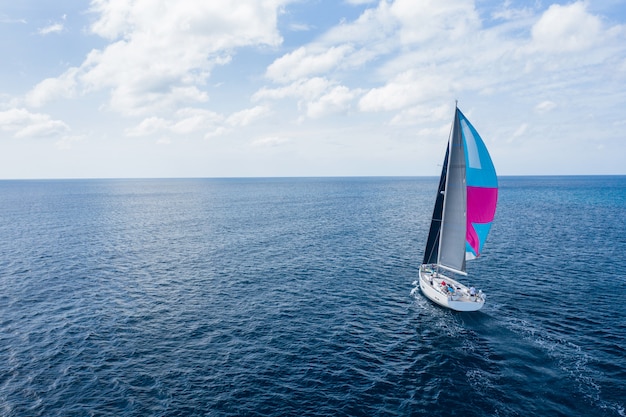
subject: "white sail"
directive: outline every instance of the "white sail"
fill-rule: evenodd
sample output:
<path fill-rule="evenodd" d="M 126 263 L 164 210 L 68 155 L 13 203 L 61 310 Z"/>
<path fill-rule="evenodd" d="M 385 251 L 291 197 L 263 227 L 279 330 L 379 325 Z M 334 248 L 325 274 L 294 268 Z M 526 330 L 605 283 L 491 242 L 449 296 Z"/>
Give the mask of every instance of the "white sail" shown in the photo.
<path fill-rule="evenodd" d="M 459 124 L 458 114 L 455 114 L 455 118 L 451 137 L 449 141 L 449 153 L 441 229 L 439 243 L 439 254 L 438 265 L 459 273 L 465 273 L 466 212 L 466 169 L 464 145 Z"/>

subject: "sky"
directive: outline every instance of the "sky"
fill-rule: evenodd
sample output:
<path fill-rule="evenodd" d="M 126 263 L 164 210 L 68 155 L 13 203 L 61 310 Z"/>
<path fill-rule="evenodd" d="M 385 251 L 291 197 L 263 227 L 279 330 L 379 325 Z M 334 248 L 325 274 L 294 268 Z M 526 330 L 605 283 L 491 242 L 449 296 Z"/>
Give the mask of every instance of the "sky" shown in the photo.
<path fill-rule="evenodd" d="M 0 4 L 0 179 L 202 177 L 439 176 L 456 103 L 479 132 L 490 150 L 498 175 L 626 175 L 626 0 L 585 1 L 496 0 L 90 0 L 22 0 Z"/>

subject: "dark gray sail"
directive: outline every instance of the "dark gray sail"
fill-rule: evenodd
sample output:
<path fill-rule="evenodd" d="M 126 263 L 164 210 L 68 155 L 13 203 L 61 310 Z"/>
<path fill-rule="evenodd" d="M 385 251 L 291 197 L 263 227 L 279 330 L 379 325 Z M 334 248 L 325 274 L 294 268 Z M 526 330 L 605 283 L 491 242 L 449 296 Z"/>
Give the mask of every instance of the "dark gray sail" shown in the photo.
<path fill-rule="evenodd" d="M 423 260 L 423 264 L 438 264 L 439 246 L 439 239 L 443 209 L 447 171 L 449 151 L 449 147 L 447 148 L 443 165 L 436 199 L 431 222 L 430 228 Z"/>

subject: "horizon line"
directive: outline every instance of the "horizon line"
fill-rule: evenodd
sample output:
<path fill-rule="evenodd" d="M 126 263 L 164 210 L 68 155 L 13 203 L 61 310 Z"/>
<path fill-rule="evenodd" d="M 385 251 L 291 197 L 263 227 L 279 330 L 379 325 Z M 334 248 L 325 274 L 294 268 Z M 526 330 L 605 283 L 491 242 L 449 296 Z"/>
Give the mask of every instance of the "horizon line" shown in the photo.
<path fill-rule="evenodd" d="M 38 178 L 0 178 L 0 181 L 48 181 L 113 180 L 224 180 L 247 179 L 335 179 L 398 178 L 414 179 L 425 178 L 439 178 L 441 175 L 304 175 L 300 176 L 296 175 L 287 175 L 283 176 L 216 176 L 196 177 L 192 176 L 170 177 L 151 176 L 141 177 L 52 177 L 48 178 L 44 177 Z M 561 178 L 568 177 L 572 178 L 581 177 L 621 177 L 626 176 L 626 174 L 514 174 L 510 175 L 498 175 L 498 178 Z"/>

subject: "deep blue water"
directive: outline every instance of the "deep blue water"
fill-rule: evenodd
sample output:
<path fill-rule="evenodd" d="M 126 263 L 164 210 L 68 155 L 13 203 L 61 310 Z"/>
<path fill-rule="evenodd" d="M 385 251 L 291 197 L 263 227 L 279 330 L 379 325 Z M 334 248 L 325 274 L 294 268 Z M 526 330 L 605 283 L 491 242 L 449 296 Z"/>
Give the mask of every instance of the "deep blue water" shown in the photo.
<path fill-rule="evenodd" d="M 626 177 L 501 177 L 500 204 L 482 258 L 470 263 L 468 280 L 488 295 L 486 306 L 478 313 L 454 313 L 430 303 L 415 287 L 438 178 L 370 178 L 0 181 L 0 416 L 318 416 L 625 416 L 626 400 Z"/>

